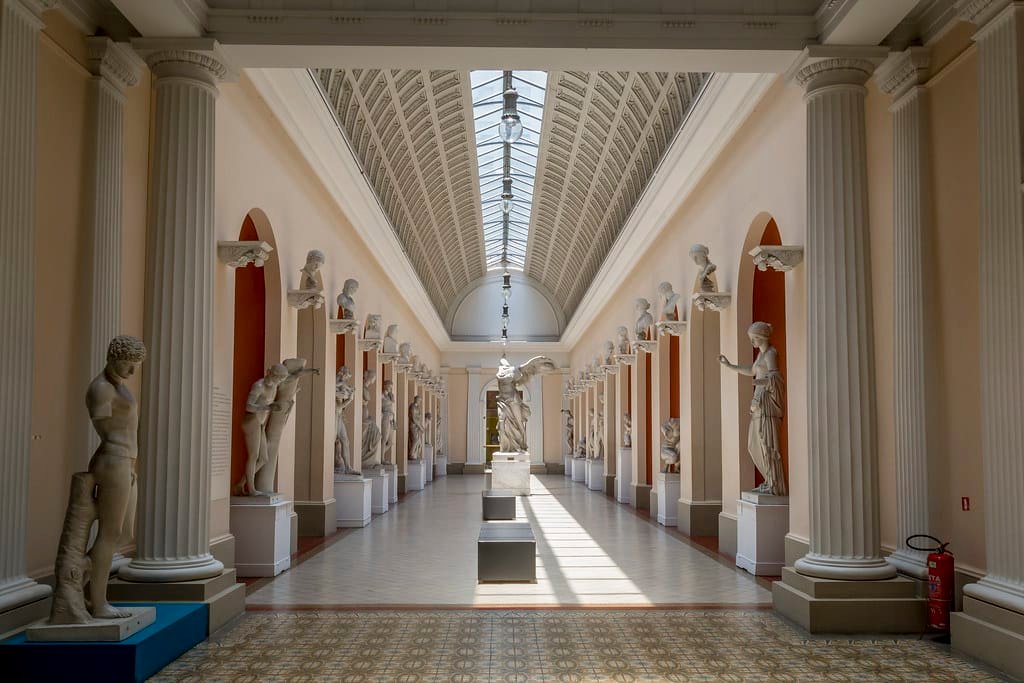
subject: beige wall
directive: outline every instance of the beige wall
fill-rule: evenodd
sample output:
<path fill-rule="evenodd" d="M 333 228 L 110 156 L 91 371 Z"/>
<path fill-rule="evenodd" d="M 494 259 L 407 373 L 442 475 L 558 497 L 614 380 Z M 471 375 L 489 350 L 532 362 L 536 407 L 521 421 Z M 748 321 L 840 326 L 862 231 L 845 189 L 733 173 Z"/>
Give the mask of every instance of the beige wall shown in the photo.
<path fill-rule="evenodd" d="M 464 368 L 451 368 L 448 373 L 448 433 L 446 441 L 448 445 L 449 463 L 466 463 L 466 431 L 468 376 Z"/>

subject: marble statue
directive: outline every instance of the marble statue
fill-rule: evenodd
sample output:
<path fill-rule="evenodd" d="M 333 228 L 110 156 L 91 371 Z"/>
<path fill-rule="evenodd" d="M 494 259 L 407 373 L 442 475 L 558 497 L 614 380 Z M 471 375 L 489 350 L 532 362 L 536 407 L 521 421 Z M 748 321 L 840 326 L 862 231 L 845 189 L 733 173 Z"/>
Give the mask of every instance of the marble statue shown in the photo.
<path fill-rule="evenodd" d="M 393 323 L 388 326 L 383 342 L 383 353 L 396 354 L 399 352 L 399 343 L 397 339 L 397 335 L 399 327 L 397 323 Z"/>
<path fill-rule="evenodd" d="M 574 458 L 586 458 L 587 454 L 587 441 L 586 434 L 582 434 L 576 445 L 577 449 Z"/>
<path fill-rule="evenodd" d="M 322 291 L 322 287 L 318 274 L 319 269 L 325 262 L 324 254 L 319 250 L 314 249 L 309 251 L 306 258 L 306 263 L 300 271 L 300 282 L 299 289 L 305 291 Z"/>
<path fill-rule="evenodd" d="M 658 290 L 661 306 L 661 320 L 666 321 L 676 321 L 679 319 L 678 314 L 678 303 L 680 298 L 679 294 L 674 292 L 672 285 L 668 282 L 663 282 L 658 285 Z"/>
<path fill-rule="evenodd" d="M 319 374 L 319 369 L 305 367 L 307 360 L 300 358 L 290 358 L 281 362 L 289 374 L 278 384 L 274 400 L 277 410 L 270 412 L 266 420 L 265 429 L 267 448 L 267 461 L 257 470 L 255 482 L 256 490 L 269 491 L 275 490 L 279 447 L 282 435 L 295 404 L 295 397 L 299 390 L 299 379 L 306 374 Z"/>
<path fill-rule="evenodd" d="M 696 283 L 696 288 L 701 292 L 712 292 L 716 291 L 714 282 L 710 277 L 716 270 L 717 266 L 709 260 L 709 250 L 707 246 L 700 244 L 694 244 L 689 251 L 690 256 L 700 269 L 697 276 Z"/>
<path fill-rule="evenodd" d="M 631 448 L 632 444 L 631 440 L 632 434 L 632 421 L 631 414 L 625 413 L 623 416 L 623 430 L 622 447 L 627 448 Z"/>
<path fill-rule="evenodd" d="M 520 396 L 523 388 L 536 373 L 543 371 L 553 371 L 558 368 L 551 359 L 545 356 L 535 356 L 520 366 L 514 366 L 502 355 L 496 375 L 498 387 L 497 403 L 499 419 L 499 451 L 505 453 L 517 452 L 522 453 L 527 452 L 527 422 L 530 416 L 530 409 Z"/>
<path fill-rule="evenodd" d="M 382 340 L 382 316 L 378 314 L 369 314 L 366 319 L 363 335 L 363 339 L 370 340 Z"/>
<path fill-rule="evenodd" d="M 353 401 L 355 396 L 355 390 L 352 384 L 352 378 L 351 371 L 344 365 L 336 374 L 335 398 L 336 435 L 334 453 L 334 460 L 335 472 L 339 474 L 359 474 L 351 466 L 351 447 L 347 428 L 344 417 L 344 412 Z"/>
<path fill-rule="evenodd" d="M 423 447 L 424 443 L 423 438 L 424 432 L 423 413 L 420 395 L 415 395 L 409 407 L 409 430 L 408 459 L 412 461 L 418 461 L 422 459 L 423 455 Z"/>
<path fill-rule="evenodd" d="M 784 405 L 784 380 L 779 368 L 777 351 L 769 342 L 773 327 L 768 322 L 755 322 L 747 329 L 751 344 L 759 352 L 756 360 L 749 367 L 732 364 L 723 354 L 718 357 L 722 365 L 741 374 L 753 377 L 754 393 L 750 408 L 751 418 L 748 431 L 748 451 L 764 482 L 754 491 L 779 496 L 787 496 L 787 489 L 782 467 L 782 458 L 780 448 L 780 438 Z"/>
<path fill-rule="evenodd" d="M 388 454 L 391 449 L 396 428 L 394 385 L 392 380 L 388 379 L 383 382 L 381 398 L 381 435 L 382 453 Z"/>
<path fill-rule="evenodd" d="M 341 311 L 341 319 L 352 320 L 356 319 L 356 303 L 354 297 L 359 287 L 359 283 L 356 279 L 350 278 L 344 282 L 342 291 L 337 298 L 337 303 Z"/>
<path fill-rule="evenodd" d="M 627 355 L 631 353 L 630 344 L 628 336 L 628 328 L 625 326 L 619 326 L 617 329 L 617 334 L 616 349 L 618 354 L 623 355 Z"/>
<path fill-rule="evenodd" d="M 437 455 L 441 455 L 443 451 L 442 450 L 443 443 L 442 436 L 442 417 L 440 413 L 435 416 L 435 451 Z"/>
<path fill-rule="evenodd" d="M 670 418 L 662 423 L 661 427 L 662 439 L 662 443 L 660 457 L 661 462 L 660 471 L 666 473 L 675 473 L 679 472 L 679 463 L 680 455 L 679 451 L 680 431 L 680 422 L 678 418 Z"/>
<path fill-rule="evenodd" d="M 361 461 L 364 469 L 381 463 L 381 428 L 377 425 L 375 417 L 372 413 L 371 403 L 373 388 L 376 383 L 377 377 L 377 370 L 373 368 L 364 371 L 363 393 L 362 397 L 363 403 L 362 446 Z"/>
<path fill-rule="evenodd" d="M 412 345 L 408 342 L 404 342 L 399 345 L 399 356 L 398 363 L 405 365 L 411 365 L 413 361 L 412 352 Z"/>
<path fill-rule="evenodd" d="M 427 426 L 432 424 L 433 420 L 433 416 L 431 411 L 427 411 L 424 415 L 424 439 L 425 445 L 432 445 L 430 441 L 430 433 L 426 429 Z"/>
<path fill-rule="evenodd" d="M 55 586 L 51 605 L 50 624 L 84 624 L 96 619 L 113 619 L 131 616 L 127 612 L 108 604 L 106 593 L 113 555 L 121 543 L 133 536 L 137 490 L 135 466 L 138 453 L 138 405 L 126 383 L 146 358 L 146 348 L 141 340 L 130 336 L 117 336 L 109 343 L 105 368 L 89 385 L 86 395 L 86 407 L 101 442 L 89 461 L 88 471 L 75 473 L 72 478 L 69 499 L 55 563 Z M 98 522 L 96 536 L 91 549 L 87 549 L 94 521 Z M 87 583 L 89 597 L 87 604 L 85 595 Z"/>
<path fill-rule="evenodd" d="M 588 446 L 587 455 L 588 459 L 592 459 L 593 457 L 596 440 L 595 435 L 595 412 L 592 407 L 588 412 L 588 441 L 587 439 Z"/>
<path fill-rule="evenodd" d="M 615 344 L 611 341 L 606 341 L 603 346 L 603 350 L 601 360 L 601 364 L 607 366 L 614 365 L 615 361 L 614 357 L 615 351 Z"/>
<path fill-rule="evenodd" d="M 653 316 L 650 312 L 650 302 L 644 298 L 638 298 L 635 302 L 635 309 L 637 317 L 635 328 L 635 338 L 640 341 L 652 339 L 651 333 L 651 329 L 654 324 Z"/>
<path fill-rule="evenodd" d="M 598 460 L 603 460 L 605 456 L 604 449 L 604 412 L 603 408 L 604 402 L 603 396 L 598 396 L 598 406 L 594 414 L 593 423 L 593 447 L 592 451 L 593 459 Z"/>
<path fill-rule="evenodd" d="M 289 375 L 288 369 L 282 364 L 275 364 L 268 369 L 265 376 L 253 383 L 245 403 L 245 413 L 241 425 L 245 440 L 247 455 L 244 478 L 235 485 L 233 493 L 237 495 L 262 496 L 273 495 L 271 490 L 264 491 L 258 488 L 256 482 L 256 475 L 269 462 L 269 447 L 266 430 L 269 415 L 274 412 L 279 412 L 282 407 L 275 402 L 278 387 Z"/>
<path fill-rule="evenodd" d="M 567 450 L 566 452 L 571 455 L 574 453 L 574 418 L 571 410 L 565 409 L 560 410 L 565 416 L 565 443 Z"/>

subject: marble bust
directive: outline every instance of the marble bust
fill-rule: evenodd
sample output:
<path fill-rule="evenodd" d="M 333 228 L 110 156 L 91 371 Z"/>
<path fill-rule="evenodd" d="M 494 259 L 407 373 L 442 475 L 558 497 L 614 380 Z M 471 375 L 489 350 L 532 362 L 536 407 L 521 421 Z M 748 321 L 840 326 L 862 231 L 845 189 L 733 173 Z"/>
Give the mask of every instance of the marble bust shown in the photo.
<path fill-rule="evenodd" d="M 651 329 L 654 324 L 653 316 L 650 312 L 650 302 L 645 298 L 638 298 L 635 302 L 635 310 L 637 317 L 635 325 L 635 333 L 636 339 L 642 341 L 651 339 Z"/>
<path fill-rule="evenodd" d="M 707 246 L 700 244 L 694 244 L 690 249 L 689 254 L 699 268 L 698 274 L 696 280 L 696 289 L 701 292 L 715 292 L 716 288 L 711 276 L 716 270 L 717 266 L 709 260 L 709 250 Z"/>
<path fill-rule="evenodd" d="M 382 333 L 382 316 L 378 314 L 369 314 L 366 319 L 363 336 L 364 339 L 369 340 L 380 340 Z"/>
<path fill-rule="evenodd" d="M 678 303 L 680 298 L 679 294 L 674 292 L 672 285 L 667 281 L 659 284 L 658 288 L 658 292 L 661 304 L 661 320 L 666 321 L 678 321 Z"/>
<path fill-rule="evenodd" d="M 405 365 L 412 365 L 413 361 L 412 346 L 410 342 L 404 342 L 399 345 L 399 356 L 398 363 Z"/>
<path fill-rule="evenodd" d="M 630 354 L 630 344 L 628 336 L 628 328 L 625 326 L 619 326 L 617 329 L 616 352 L 620 355 L 626 355 Z"/>
<path fill-rule="evenodd" d="M 675 473 L 679 472 L 679 460 L 680 422 L 678 418 L 670 418 L 662 423 L 661 427 L 662 439 L 662 443 L 660 457 L 661 462 L 660 471 L 666 473 Z"/>
<path fill-rule="evenodd" d="M 299 289 L 306 291 L 322 291 L 322 286 L 318 274 L 319 268 L 324 264 L 325 260 L 324 254 L 319 250 L 313 249 L 308 252 L 306 259 L 306 263 L 300 271 L 300 282 Z"/>
<path fill-rule="evenodd" d="M 341 311 L 341 319 L 352 320 L 356 319 L 356 303 L 354 297 L 359 288 L 359 282 L 352 278 L 345 280 L 342 291 L 337 298 L 337 303 Z"/>
<path fill-rule="evenodd" d="M 399 343 L 397 339 L 397 335 L 399 327 L 397 323 L 393 323 L 388 326 L 383 342 L 383 353 L 396 354 L 399 352 Z"/>
<path fill-rule="evenodd" d="M 86 393 L 86 406 L 100 442 L 89 463 L 88 471 L 74 474 L 54 569 L 56 584 L 51 605 L 50 625 L 83 624 L 96 619 L 115 619 L 131 616 L 128 612 L 110 605 L 107 599 L 107 587 L 113 555 L 123 539 L 131 538 L 134 532 L 139 411 L 138 406 L 126 383 L 146 358 L 146 348 L 141 340 L 128 336 L 117 336 L 108 345 L 105 368 L 91 382 Z M 96 537 L 91 549 L 87 549 L 93 521 L 98 521 Z M 89 598 L 87 605 L 85 592 L 87 582 Z"/>
<path fill-rule="evenodd" d="M 602 365 L 613 365 L 615 362 L 614 358 L 615 346 L 612 341 L 607 341 L 604 343 L 601 361 Z"/>
<path fill-rule="evenodd" d="M 623 428 L 622 447 L 627 448 L 631 448 L 632 444 L 631 440 L 632 434 L 632 421 L 631 414 L 625 413 L 623 416 Z"/>

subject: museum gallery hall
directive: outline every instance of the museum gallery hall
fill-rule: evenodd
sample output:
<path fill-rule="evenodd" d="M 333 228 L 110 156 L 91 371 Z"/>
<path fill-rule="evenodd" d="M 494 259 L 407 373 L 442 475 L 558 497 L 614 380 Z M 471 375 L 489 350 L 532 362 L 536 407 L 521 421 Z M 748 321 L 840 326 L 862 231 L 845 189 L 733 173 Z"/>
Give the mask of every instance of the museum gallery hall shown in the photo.
<path fill-rule="evenodd" d="M 980 0 L 0 0 L 0 677 L 5 681 L 403 681 L 1012 681 L 1024 678 L 1024 1 Z"/>

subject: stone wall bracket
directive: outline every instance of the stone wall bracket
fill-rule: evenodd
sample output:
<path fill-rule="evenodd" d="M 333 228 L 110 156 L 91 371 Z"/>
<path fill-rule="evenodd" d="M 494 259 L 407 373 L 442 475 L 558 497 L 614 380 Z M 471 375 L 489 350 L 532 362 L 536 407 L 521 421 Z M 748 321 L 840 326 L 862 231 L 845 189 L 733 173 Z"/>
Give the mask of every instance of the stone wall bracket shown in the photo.
<path fill-rule="evenodd" d="M 803 261 L 804 251 L 802 246 L 786 245 L 760 245 L 751 250 L 749 254 L 758 270 L 763 271 L 772 270 L 780 272 L 787 272 L 792 270 Z"/>
<path fill-rule="evenodd" d="M 220 261 L 231 268 L 241 268 L 251 264 L 258 268 L 262 267 L 269 258 L 273 248 L 268 242 L 258 241 L 218 241 L 217 248 L 217 256 Z"/>

